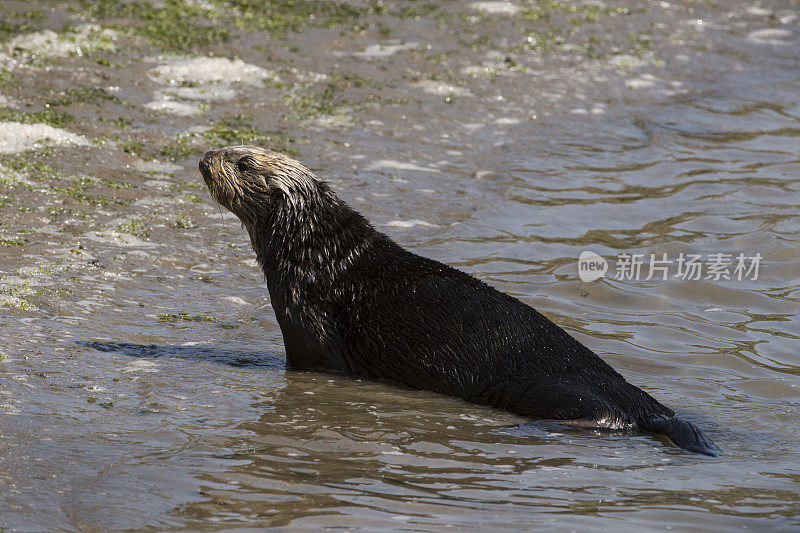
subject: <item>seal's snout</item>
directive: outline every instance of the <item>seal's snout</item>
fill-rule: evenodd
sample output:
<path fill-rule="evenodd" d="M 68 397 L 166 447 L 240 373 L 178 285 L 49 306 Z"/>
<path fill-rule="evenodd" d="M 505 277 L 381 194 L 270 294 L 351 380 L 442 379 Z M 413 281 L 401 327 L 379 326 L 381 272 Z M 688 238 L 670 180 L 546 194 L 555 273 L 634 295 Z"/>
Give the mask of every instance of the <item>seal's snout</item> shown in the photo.
<path fill-rule="evenodd" d="M 204 179 L 204 180 L 210 188 L 212 181 L 214 181 L 212 174 L 213 162 L 215 155 L 215 151 L 212 150 L 205 153 L 200 160 L 198 164 L 199 170 Z"/>
<path fill-rule="evenodd" d="M 209 172 L 210 166 L 210 161 L 213 156 L 213 151 L 207 151 L 202 157 L 199 162 L 199 169 L 201 173 L 205 176 Z"/>

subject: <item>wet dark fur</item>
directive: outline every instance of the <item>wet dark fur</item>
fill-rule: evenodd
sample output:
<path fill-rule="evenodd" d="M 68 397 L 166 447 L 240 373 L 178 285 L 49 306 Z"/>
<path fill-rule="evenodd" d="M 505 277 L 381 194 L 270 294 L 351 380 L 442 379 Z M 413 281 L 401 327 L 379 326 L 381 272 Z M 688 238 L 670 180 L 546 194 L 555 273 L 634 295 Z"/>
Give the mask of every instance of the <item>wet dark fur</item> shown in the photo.
<path fill-rule="evenodd" d="M 641 429 L 666 435 L 679 446 L 693 452 L 716 455 L 720 450 L 692 424 L 674 417 L 674 412 L 628 382 L 603 360 L 533 308 L 456 269 L 405 250 L 373 227 L 296 161 L 279 154 L 252 147 L 230 147 L 205 154 L 200 168 L 213 197 L 242 220 L 264 273 L 274 309 L 284 337 L 288 367 L 325 370 L 389 380 L 507 410 L 536 419 L 564 420 L 579 426 Z"/>

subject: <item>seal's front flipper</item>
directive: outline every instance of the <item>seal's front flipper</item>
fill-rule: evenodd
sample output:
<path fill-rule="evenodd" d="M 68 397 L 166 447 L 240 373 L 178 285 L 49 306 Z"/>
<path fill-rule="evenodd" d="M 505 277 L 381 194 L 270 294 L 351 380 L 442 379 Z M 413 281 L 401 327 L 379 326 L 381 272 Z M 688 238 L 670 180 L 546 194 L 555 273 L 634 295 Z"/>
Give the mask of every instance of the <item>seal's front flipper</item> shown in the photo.
<path fill-rule="evenodd" d="M 629 434 L 636 430 L 636 426 L 631 424 L 611 427 L 607 425 L 600 424 L 595 420 L 566 420 L 540 419 L 517 425 L 504 427 L 498 430 L 501 433 L 524 437 L 531 437 L 544 438 L 556 435 L 570 434 L 585 435 L 598 435 Z"/>
<path fill-rule="evenodd" d="M 584 429 L 607 430 L 611 431 L 620 430 L 630 430 L 636 427 L 634 423 L 625 418 L 608 416 L 600 419 L 587 419 L 565 420 L 558 421 L 560 424 L 571 427 Z"/>

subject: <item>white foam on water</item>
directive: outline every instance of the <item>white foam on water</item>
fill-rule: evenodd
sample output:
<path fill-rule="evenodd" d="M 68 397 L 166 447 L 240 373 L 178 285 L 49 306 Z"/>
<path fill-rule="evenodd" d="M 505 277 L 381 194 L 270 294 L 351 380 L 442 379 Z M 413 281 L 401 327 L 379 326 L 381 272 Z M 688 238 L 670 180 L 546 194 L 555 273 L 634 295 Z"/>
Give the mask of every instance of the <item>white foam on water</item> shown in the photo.
<path fill-rule="evenodd" d="M 290 71 L 295 77 L 295 78 L 298 83 L 317 83 L 324 80 L 328 79 L 328 75 L 325 73 L 319 73 L 311 71 L 301 71 L 295 67 L 291 67 Z M 344 55 L 338 52 L 334 52 L 334 55 Z"/>
<path fill-rule="evenodd" d="M 367 170 L 389 169 L 400 170 L 425 172 L 440 173 L 438 169 L 430 167 L 426 167 L 406 162 L 402 162 L 394 160 L 379 160 L 374 162 L 367 167 Z"/>
<path fill-rule="evenodd" d="M 625 86 L 630 89 L 642 89 L 655 87 L 657 84 L 657 79 L 652 75 L 648 74 L 644 74 L 638 78 L 630 79 L 625 81 Z"/>
<path fill-rule="evenodd" d="M 473 9 L 491 14 L 510 15 L 516 15 L 519 11 L 519 7 L 511 2 L 497 1 L 485 1 L 483 2 L 472 2 L 469 6 Z"/>
<path fill-rule="evenodd" d="M 412 219 L 408 220 L 392 220 L 385 223 L 384 225 L 390 227 L 406 228 L 410 228 L 415 226 L 434 227 L 440 227 L 439 225 L 428 222 L 423 220 L 417 219 Z"/>
<path fill-rule="evenodd" d="M 6 415 L 15 416 L 22 414 L 22 410 L 11 404 L 0 404 L 0 408 Z"/>
<path fill-rule="evenodd" d="M 758 6 L 748 6 L 745 10 L 748 14 L 756 16 L 768 16 L 772 14 L 772 11 Z"/>
<path fill-rule="evenodd" d="M 471 176 L 475 179 L 481 179 L 493 177 L 495 176 L 495 172 L 488 170 L 475 170 Z"/>
<path fill-rule="evenodd" d="M 219 13 L 223 11 L 222 7 L 213 3 L 209 1 L 203 0 L 184 0 L 187 5 L 191 6 L 195 6 L 205 10 L 211 11 Z"/>
<path fill-rule="evenodd" d="M 461 126 L 463 129 L 470 133 L 472 133 L 485 128 L 486 126 L 485 124 L 481 123 L 462 123 Z"/>
<path fill-rule="evenodd" d="M 353 116 L 346 113 L 339 112 L 333 115 L 327 115 L 318 117 L 313 120 L 312 123 L 318 126 L 325 127 L 339 127 L 353 122 Z"/>
<path fill-rule="evenodd" d="M 463 74 L 476 78 L 483 76 L 488 76 L 501 73 L 500 69 L 496 66 L 484 65 L 470 65 L 462 68 L 460 71 Z"/>
<path fill-rule="evenodd" d="M 581 108 L 574 108 L 569 111 L 572 114 L 588 114 L 599 115 L 605 113 L 605 108 L 600 104 L 596 104 L 591 109 Z"/>
<path fill-rule="evenodd" d="M 0 122 L 0 153 L 18 153 L 40 147 L 40 142 L 49 141 L 56 144 L 70 144 L 84 146 L 90 144 L 84 137 L 63 129 L 55 128 L 46 124 L 25 124 L 17 122 Z"/>
<path fill-rule="evenodd" d="M 236 305 L 247 306 L 253 305 L 239 297 L 233 296 L 227 296 L 222 298 L 223 300 L 227 301 Z"/>
<path fill-rule="evenodd" d="M 143 184 L 148 187 L 161 189 L 172 185 L 171 181 L 163 180 L 158 180 L 154 179 L 152 180 L 146 180 Z"/>
<path fill-rule="evenodd" d="M 413 84 L 413 86 L 420 88 L 426 93 L 445 96 L 451 95 L 456 96 L 472 96 L 467 88 L 439 82 L 434 80 L 422 80 Z"/>
<path fill-rule="evenodd" d="M 382 43 L 378 43 L 367 46 L 363 51 L 353 53 L 354 56 L 370 59 L 381 57 L 386 57 L 394 55 L 399 52 L 415 48 L 421 44 L 418 42 L 408 42 L 402 43 L 399 41 L 389 41 Z"/>
<path fill-rule="evenodd" d="M 235 91 L 228 87 L 217 84 L 216 85 L 204 87 L 184 87 L 178 88 L 175 92 L 176 95 L 181 98 L 193 100 L 231 100 L 235 95 Z"/>
<path fill-rule="evenodd" d="M 791 42 L 784 39 L 792 36 L 792 32 L 784 29 L 769 28 L 754 31 L 748 34 L 747 40 L 753 43 L 765 45 L 780 46 L 786 46 L 791 44 Z"/>
<path fill-rule="evenodd" d="M 609 64 L 621 68 L 633 68 L 640 67 L 648 65 L 648 61 L 640 57 L 628 54 L 621 54 L 611 58 L 609 61 Z"/>
<path fill-rule="evenodd" d="M 150 73 L 157 81 L 174 86 L 185 81 L 202 85 L 194 87 L 178 87 L 171 91 L 159 90 L 154 91 L 152 100 L 144 105 L 148 109 L 183 116 L 194 116 L 202 113 L 203 109 L 196 102 L 224 101 L 232 99 L 236 93 L 234 89 L 235 84 L 254 86 L 261 86 L 266 78 L 276 82 L 280 80 L 275 72 L 245 62 L 240 59 L 230 59 L 222 57 L 195 57 L 174 59 L 153 68 Z"/>
<path fill-rule="evenodd" d="M 144 107 L 149 110 L 169 113 L 181 116 L 192 116 L 200 114 L 202 109 L 197 105 L 173 100 L 168 97 L 164 96 L 163 99 L 157 99 L 145 104 Z"/>
<path fill-rule="evenodd" d="M 159 372 L 158 366 L 154 361 L 143 360 L 135 360 L 128 363 L 120 370 L 123 372 L 129 373 L 134 372 L 143 372 L 148 373 Z"/>
<path fill-rule="evenodd" d="M 231 59 L 220 57 L 196 57 L 179 59 L 157 66 L 151 70 L 152 75 L 160 81 L 173 84 L 179 82 L 214 83 L 228 83 L 237 82 L 250 85 L 261 85 L 264 79 L 278 79 L 277 75 L 273 72 L 252 64 L 246 63 L 240 59 Z"/>
<path fill-rule="evenodd" d="M 201 274 L 213 274 L 222 272 L 217 267 L 217 266 L 210 263 L 200 263 L 190 267 L 189 270 L 191 272 Z"/>
<path fill-rule="evenodd" d="M 85 237 L 91 240 L 108 244 L 112 244 L 123 247 L 141 247 L 150 248 L 158 246 L 155 243 L 149 242 L 131 234 L 107 230 L 108 231 L 90 232 L 85 235 Z"/>
<path fill-rule="evenodd" d="M 157 161 L 158 160 L 152 160 L 150 161 L 142 161 L 134 164 L 135 169 L 142 172 L 153 172 L 167 174 L 177 172 L 183 170 L 182 166 L 173 163 Z"/>
<path fill-rule="evenodd" d="M 46 30 L 18 35 L 10 40 L 5 44 L 4 49 L 14 55 L 32 56 L 65 57 L 72 55 L 82 56 L 87 52 L 100 49 L 112 52 L 115 50 L 114 42 L 117 38 L 114 32 L 95 24 L 80 24 L 72 31 L 60 34 L 50 30 Z"/>

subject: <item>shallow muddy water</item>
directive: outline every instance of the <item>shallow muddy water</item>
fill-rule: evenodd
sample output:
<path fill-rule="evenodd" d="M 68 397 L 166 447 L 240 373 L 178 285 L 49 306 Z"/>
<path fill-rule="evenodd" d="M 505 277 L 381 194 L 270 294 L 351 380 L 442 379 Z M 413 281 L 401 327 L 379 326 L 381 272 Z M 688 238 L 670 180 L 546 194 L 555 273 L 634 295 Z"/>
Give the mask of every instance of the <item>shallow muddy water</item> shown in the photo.
<path fill-rule="evenodd" d="M 661 530 L 790 530 L 800 527 L 800 379 L 798 308 L 800 284 L 800 4 L 796 2 L 626 2 L 601 4 L 423 3 L 275 3 L 258 9 L 243 1 L 147 4 L 0 2 L 0 470 L 0 526 L 10 531 L 71 530 L 207 530 L 276 527 L 416 530 L 513 528 Z M 245 233 L 232 215 L 220 212 L 207 193 L 195 165 L 205 149 L 243 142 L 288 151 L 330 182 L 340 195 L 401 244 L 470 273 L 540 309 L 632 381 L 704 429 L 725 454 L 717 459 L 686 454 L 662 438 L 636 433 L 601 433 L 541 424 L 434 394 L 345 377 L 285 371 L 281 336 Z M 623 276 L 621 253 L 669 259 L 667 276 Z M 581 281 L 577 261 L 583 251 L 595 252 L 610 264 L 604 279 Z M 699 254 L 705 269 L 699 280 L 679 277 L 677 257 Z M 760 257 L 759 270 L 737 278 L 733 270 L 736 256 Z M 729 278 L 709 276 L 715 254 L 731 254 Z"/>

